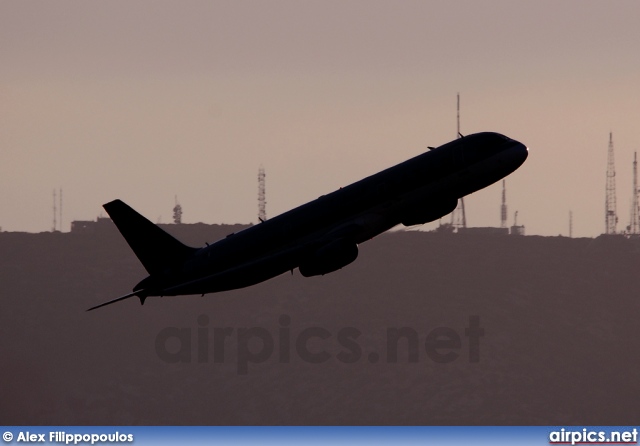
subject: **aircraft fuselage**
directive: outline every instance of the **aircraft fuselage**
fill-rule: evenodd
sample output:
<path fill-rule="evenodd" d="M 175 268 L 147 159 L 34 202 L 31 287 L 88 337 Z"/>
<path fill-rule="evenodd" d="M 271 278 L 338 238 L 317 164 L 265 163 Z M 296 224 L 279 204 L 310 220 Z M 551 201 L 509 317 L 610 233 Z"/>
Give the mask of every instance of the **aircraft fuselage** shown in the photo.
<path fill-rule="evenodd" d="M 414 225 L 433 221 L 453 211 L 459 198 L 481 189 L 503 178 L 518 168 L 526 159 L 528 151 L 523 144 L 495 133 L 480 133 L 460 138 L 324 196 L 202 248 L 175 273 L 169 283 L 164 283 L 152 295 L 202 294 L 227 290 L 255 284 L 303 265 L 305 258 L 324 246 L 336 242 L 353 247 L 399 224 Z M 140 288 L 154 288 L 143 282 Z M 181 284 L 171 286 L 170 282 Z"/>
<path fill-rule="evenodd" d="M 344 267 L 357 258 L 359 244 L 399 224 L 407 226 L 427 223 L 447 215 L 455 209 L 458 199 L 498 181 L 516 170 L 527 159 L 528 149 L 523 144 L 497 133 L 486 132 L 466 136 L 450 142 L 270 219 L 231 235 L 210 245 L 198 249 L 185 246 L 119 200 L 103 205 L 150 275 L 135 286 L 130 294 L 92 308 L 96 308 L 137 295 L 143 304 L 146 297 L 213 293 L 250 286 L 297 268 L 303 276 L 323 275 Z"/>

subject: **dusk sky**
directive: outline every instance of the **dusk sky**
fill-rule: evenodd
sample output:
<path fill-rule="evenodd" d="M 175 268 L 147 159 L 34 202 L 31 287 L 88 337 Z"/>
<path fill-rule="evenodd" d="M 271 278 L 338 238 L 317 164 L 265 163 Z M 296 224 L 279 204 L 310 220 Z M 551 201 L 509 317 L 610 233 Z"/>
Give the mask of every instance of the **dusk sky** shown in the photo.
<path fill-rule="evenodd" d="M 170 223 L 175 194 L 179 197 L 186 223 L 248 223 L 257 221 L 257 171 L 262 164 L 267 172 L 267 217 L 273 216 L 456 138 L 456 92 L 461 92 L 462 134 L 496 130 L 529 146 L 529 160 L 506 180 L 510 225 L 517 209 L 528 234 L 568 235 L 568 211 L 573 210 L 574 236 L 596 236 L 604 231 L 605 177 L 609 131 L 613 132 L 617 167 L 618 230 L 629 225 L 633 152 L 640 149 L 640 2 L 636 1 L 279 1 L 21 1 L 0 1 L 0 227 L 5 231 L 51 231 L 53 189 L 64 189 L 62 231 L 68 231 L 71 220 L 93 220 L 102 212 L 101 204 L 119 197 L 154 222 Z M 501 188 L 498 183 L 465 199 L 469 226 L 499 226 Z"/>

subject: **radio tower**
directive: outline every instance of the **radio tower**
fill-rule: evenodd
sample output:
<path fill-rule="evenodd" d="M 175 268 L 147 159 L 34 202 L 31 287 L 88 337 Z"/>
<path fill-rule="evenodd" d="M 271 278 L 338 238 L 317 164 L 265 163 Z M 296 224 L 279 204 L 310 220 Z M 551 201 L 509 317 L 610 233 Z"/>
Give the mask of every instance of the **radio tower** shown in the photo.
<path fill-rule="evenodd" d="M 266 221 L 266 203 L 265 178 L 266 176 L 264 168 L 260 166 L 258 174 L 258 217 L 260 222 Z"/>
<path fill-rule="evenodd" d="M 182 214 L 182 208 L 177 199 L 177 194 L 175 197 L 175 205 L 173 209 L 173 220 L 174 224 L 181 224 Z"/>
<path fill-rule="evenodd" d="M 57 204 L 56 193 L 56 189 L 54 189 L 53 192 L 53 223 L 52 232 L 56 232 L 57 226 L 56 218 L 57 216 L 57 210 L 56 206 Z"/>
<path fill-rule="evenodd" d="M 610 131 L 610 136 L 608 150 L 608 158 L 606 188 L 605 217 L 606 229 L 606 234 L 616 234 L 616 227 L 618 219 L 616 211 L 616 197 L 615 174 L 614 151 L 612 138 L 612 134 Z"/>
<path fill-rule="evenodd" d="M 572 238 L 573 234 L 573 220 L 572 211 L 569 211 L 569 238 Z"/>
<path fill-rule="evenodd" d="M 501 227 L 506 229 L 507 225 L 507 215 L 506 194 L 506 182 L 504 179 L 502 182 L 502 195 L 501 216 Z"/>
<path fill-rule="evenodd" d="M 460 227 L 465 228 L 467 227 L 466 216 L 464 203 L 464 199 L 462 196 L 459 200 L 458 205 L 452 214 L 452 226 L 460 228 Z M 457 137 L 461 138 L 462 136 L 460 132 L 460 95 L 458 92 L 457 97 Z"/>
<path fill-rule="evenodd" d="M 637 235 L 640 234 L 640 211 L 639 194 L 637 174 L 637 152 L 634 152 L 633 173 L 633 192 L 632 199 L 631 218 L 629 232 L 631 234 Z"/>

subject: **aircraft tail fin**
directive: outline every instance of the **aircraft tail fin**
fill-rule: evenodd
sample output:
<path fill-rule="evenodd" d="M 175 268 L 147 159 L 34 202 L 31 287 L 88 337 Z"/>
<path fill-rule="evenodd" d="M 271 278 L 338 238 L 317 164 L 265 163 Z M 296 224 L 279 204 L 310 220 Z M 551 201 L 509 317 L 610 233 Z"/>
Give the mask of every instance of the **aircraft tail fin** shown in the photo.
<path fill-rule="evenodd" d="M 102 205 L 145 268 L 151 274 L 162 274 L 167 267 L 181 263 L 198 249 L 185 245 L 157 226 L 119 199 Z"/>

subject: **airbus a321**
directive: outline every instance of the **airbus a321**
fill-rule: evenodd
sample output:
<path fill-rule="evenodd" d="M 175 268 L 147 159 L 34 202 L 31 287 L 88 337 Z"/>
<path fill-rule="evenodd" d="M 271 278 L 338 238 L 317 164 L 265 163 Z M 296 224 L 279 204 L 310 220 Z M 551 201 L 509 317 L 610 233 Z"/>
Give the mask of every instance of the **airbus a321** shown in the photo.
<path fill-rule="evenodd" d="M 142 305 L 149 296 L 203 295 L 251 286 L 297 268 L 302 276 L 307 277 L 328 274 L 344 267 L 358 258 L 358 245 L 400 224 L 407 226 L 418 225 L 433 221 L 450 213 L 455 209 L 460 198 L 491 185 L 518 169 L 529 155 L 526 145 L 497 133 L 485 132 L 465 136 L 428 151 L 422 154 L 268 220 L 252 226 L 209 245 L 199 248 L 186 246 L 118 199 L 103 206 L 148 273 L 128 294 L 93 307 L 87 312 L 137 295 Z"/>

